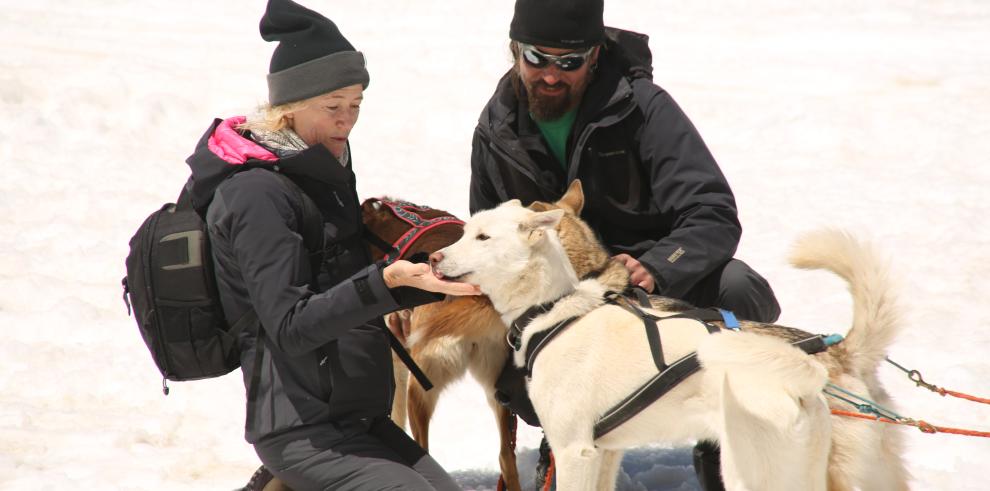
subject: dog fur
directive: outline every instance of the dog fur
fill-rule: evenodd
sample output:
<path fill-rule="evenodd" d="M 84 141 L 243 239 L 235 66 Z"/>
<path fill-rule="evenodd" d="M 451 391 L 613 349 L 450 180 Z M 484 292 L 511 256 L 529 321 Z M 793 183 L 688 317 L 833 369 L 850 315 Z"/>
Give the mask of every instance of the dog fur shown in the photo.
<path fill-rule="evenodd" d="M 854 322 L 845 342 L 812 357 L 787 343 L 808 334 L 781 326 L 743 322 L 743 331 L 710 335 L 693 321 L 677 320 L 663 321 L 660 326 L 665 359 L 672 360 L 697 350 L 703 369 L 636 416 L 597 441 L 591 436 L 595 420 L 657 372 L 645 343 L 642 322 L 618 306 L 602 304 L 603 291 L 614 288 L 594 279 L 579 282 L 572 255 L 564 251 L 571 240 L 561 241 L 556 230 L 567 211 L 531 211 L 514 201 L 475 215 L 467 222 L 463 238 L 435 255 L 437 273 L 479 284 L 503 319 L 501 324 L 489 323 L 503 337 L 505 325 L 530 306 L 564 296 L 549 313 L 535 319 L 522 334 L 524 345 L 533 333 L 575 314 L 585 315 L 546 347 L 535 362 L 529 392 L 555 454 L 559 489 L 613 489 L 623 449 L 658 442 L 679 444 L 714 438 L 722 444 L 723 478 L 728 489 L 906 489 L 907 474 L 900 459 L 901 445 L 897 431 L 889 426 L 831 417 L 821 391 L 827 380 L 882 402 L 888 401 L 874 374 L 897 330 L 896 308 L 884 267 L 871 250 L 840 231 L 822 231 L 799 240 L 791 262 L 800 267 L 829 269 L 849 282 L 854 301 Z M 658 316 L 684 309 L 683 304 L 658 298 Z M 592 235 L 590 248 L 606 254 Z"/>

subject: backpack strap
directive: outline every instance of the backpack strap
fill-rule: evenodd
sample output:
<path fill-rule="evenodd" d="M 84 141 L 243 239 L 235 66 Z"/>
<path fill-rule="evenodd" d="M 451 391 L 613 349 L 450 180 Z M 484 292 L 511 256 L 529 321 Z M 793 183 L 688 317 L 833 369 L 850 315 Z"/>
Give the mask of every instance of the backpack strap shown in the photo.
<path fill-rule="evenodd" d="M 316 203 L 290 178 L 284 174 L 273 169 L 272 173 L 278 177 L 301 205 L 301 213 L 297 217 L 305 247 L 310 254 L 311 265 L 313 265 L 314 275 L 318 274 L 319 266 L 322 261 L 324 242 L 323 230 L 324 226 L 324 218 Z"/>
<path fill-rule="evenodd" d="M 319 291 L 319 276 L 325 254 L 324 229 L 324 216 L 314 201 L 291 178 L 275 169 L 270 169 L 282 181 L 285 186 L 296 198 L 301 205 L 300 215 L 296 217 L 304 243 L 309 256 L 311 276 L 311 289 L 315 292 Z M 332 386 L 329 371 L 325 365 L 331 354 L 325 347 L 318 348 L 321 358 L 321 367 L 317 370 L 322 393 L 330 393 Z M 263 341 L 259 340 L 260 347 L 256 348 L 255 369 L 253 373 L 251 389 L 255 390 L 263 349 Z"/>
<path fill-rule="evenodd" d="M 392 349 L 399 358 L 422 387 L 426 391 L 431 390 L 434 386 L 406 349 L 387 326 L 384 329 L 388 337 Z"/>

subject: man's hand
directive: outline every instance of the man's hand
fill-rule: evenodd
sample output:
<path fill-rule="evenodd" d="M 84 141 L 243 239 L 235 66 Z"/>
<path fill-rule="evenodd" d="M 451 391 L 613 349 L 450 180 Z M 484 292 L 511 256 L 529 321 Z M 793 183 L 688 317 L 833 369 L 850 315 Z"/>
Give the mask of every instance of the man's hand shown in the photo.
<path fill-rule="evenodd" d="M 655 280 L 645 267 L 636 259 L 627 254 L 619 254 L 611 258 L 624 265 L 630 274 L 630 284 L 641 287 L 649 293 L 653 293 L 655 286 Z"/>
<path fill-rule="evenodd" d="M 404 260 L 398 260 L 384 268 L 382 272 L 386 286 L 390 288 L 405 286 L 413 287 L 423 290 L 457 296 L 470 295 L 480 295 L 481 291 L 477 286 L 472 284 L 439 279 L 433 274 L 429 265 L 424 263 L 417 264 Z"/>

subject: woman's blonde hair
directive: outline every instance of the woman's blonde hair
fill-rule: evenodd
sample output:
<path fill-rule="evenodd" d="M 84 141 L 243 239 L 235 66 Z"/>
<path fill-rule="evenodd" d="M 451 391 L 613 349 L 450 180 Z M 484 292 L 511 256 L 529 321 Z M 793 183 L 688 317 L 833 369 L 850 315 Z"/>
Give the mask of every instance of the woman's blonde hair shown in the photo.
<path fill-rule="evenodd" d="M 274 106 L 268 103 L 261 105 L 258 109 L 256 114 L 246 119 L 246 121 L 238 126 L 237 130 L 257 130 L 273 132 L 279 131 L 287 127 L 291 127 L 288 114 L 304 109 L 309 105 L 313 98 L 307 99 Z"/>

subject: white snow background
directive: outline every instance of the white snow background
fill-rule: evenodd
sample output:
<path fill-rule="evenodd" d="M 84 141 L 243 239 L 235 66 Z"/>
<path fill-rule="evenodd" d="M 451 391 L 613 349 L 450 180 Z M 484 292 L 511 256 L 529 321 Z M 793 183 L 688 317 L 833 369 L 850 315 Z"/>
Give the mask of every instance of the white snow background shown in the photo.
<path fill-rule="evenodd" d="M 148 213 L 176 196 L 189 171 L 183 161 L 213 118 L 247 113 L 267 97 L 265 81 L 272 44 L 261 41 L 257 28 L 265 1 L 241 1 L 1 0 L 0 5 L 0 311 L 0 488 L 7 490 L 116 489 L 217 490 L 242 486 L 259 462 L 243 438 L 244 395 L 239 373 L 201 382 L 173 383 L 168 397 L 132 319 L 126 315 L 119 284 L 130 237 Z M 609 0 L 605 10 L 606 24 L 651 34 L 656 82 L 671 93 L 700 130 L 734 188 L 745 232 L 737 255 L 769 278 L 783 307 L 782 323 L 815 332 L 846 332 L 852 304 L 842 282 L 826 273 L 793 270 L 784 259 L 797 234 L 819 226 L 841 227 L 874 241 L 891 260 L 905 304 L 903 334 L 889 355 L 938 386 L 990 397 L 990 285 L 990 220 L 990 4 L 983 0 L 729 1 Z M 507 35 L 512 1 L 367 0 L 344 2 L 310 0 L 304 4 L 329 16 L 367 58 L 372 80 L 351 142 L 361 197 L 388 194 L 467 216 L 470 139 L 479 113 L 509 62 Z M 432 427 L 432 454 L 450 471 L 497 469 L 497 434 L 480 389 L 469 379 L 443 396 Z M 986 490 L 990 440 L 956 435 L 928 435 L 909 427 L 907 457 L 916 490 Z M 941 425 L 990 431 L 990 407 L 944 397 L 914 387 L 902 372 L 886 364 L 880 372 L 901 414 Z M 686 448 L 655 453 L 673 464 L 657 466 L 636 476 L 638 489 L 693 489 Z M 533 448 L 540 433 L 524 427 L 519 445 Z"/>

